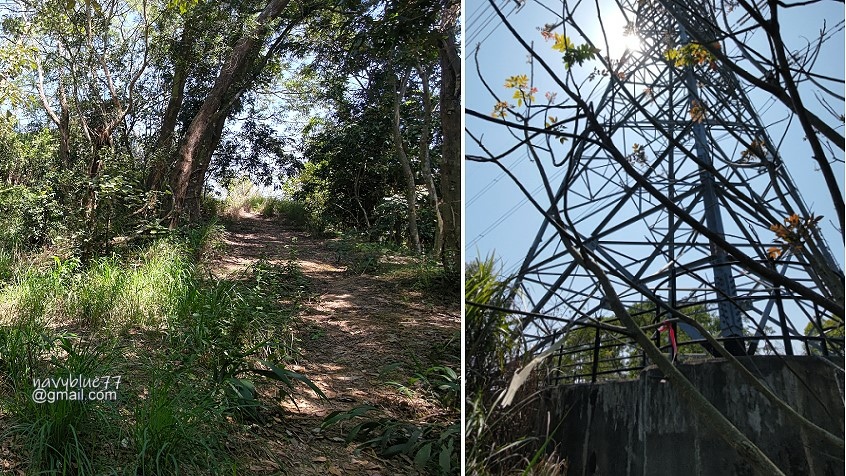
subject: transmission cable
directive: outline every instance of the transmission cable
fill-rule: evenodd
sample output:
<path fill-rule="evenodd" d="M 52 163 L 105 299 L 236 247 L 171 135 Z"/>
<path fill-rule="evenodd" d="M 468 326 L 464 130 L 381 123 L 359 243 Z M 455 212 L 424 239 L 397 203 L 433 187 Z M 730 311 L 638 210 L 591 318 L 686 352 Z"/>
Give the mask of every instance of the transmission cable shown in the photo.
<path fill-rule="evenodd" d="M 468 248 L 473 246 L 481 240 L 488 233 L 494 230 L 530 200 L 526 197 L 525 197 L 502 215 L 498 219 L 477 235 L 475 237 L 467 246 Z M 557 178 L 565 172 L 566 172 L 566 168 L 562 168 L 550 177 L 549 182 Z M 544 184 L 541 184 L 532 191 L 532 195 L 539 193 L 544 188 Z"/>

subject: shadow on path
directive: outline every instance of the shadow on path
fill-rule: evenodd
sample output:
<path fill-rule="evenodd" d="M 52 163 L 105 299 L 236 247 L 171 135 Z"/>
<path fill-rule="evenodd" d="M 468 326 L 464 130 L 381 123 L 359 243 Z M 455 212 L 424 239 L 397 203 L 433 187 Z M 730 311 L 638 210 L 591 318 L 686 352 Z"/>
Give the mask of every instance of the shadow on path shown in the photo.
<path fill-rule="evenodd" d="M 328 401 L 321 400 L 305 388 L 295 396 L 295 402 L 280 400 L 273 389 L 260 389 L 264 402 L 279 401 L 278 412 L 265 427 L 252 428 L 252 439 L 258 434 L 266 451 L 256 453 L 250 466 L 251 474 L 275 474 L 283 466 L 292 474 L 343 474 L 358 475 L 419 474 L 409 462 L 401 459 L 381 460 L 367 451 L 354 455 L 354 445 L 346 445 L 338 428 L 319 431 L 321 420 L 330 412 L 367 404 L 375 406 L 390 416 L 419 422 L 436 420 L 441 410 L 416 392 L 405 395 L 386 383 L 390 379 L 401 380 L 412 375 L 414 361 L 430 364 L 444 358 L 443 350 L 460 329 L 459 301 L 446 305 L 431 299 L 388 276 L 351 275 L 336 259 L 336 254 L 330 247 L 331 240 L 314 238 L 305 232 L 291 229 L 274 220 L 244 213 L 229 225 L 225 238 L 227 245 L 225 255 L 211 263 L 211 273 L 220 278 L 232 278 L 261 259 L 279 265 L 294 259 L 310 282 L 310 299 L 304 303 L 295 332 L 301 354 L 290 369 L 305 374 L 328 396 Z M 399 368 L 398 373 L 385 372 L 389 366 Z M 450 364 L 457 370 L 460 364 L 456 361 Z"/>

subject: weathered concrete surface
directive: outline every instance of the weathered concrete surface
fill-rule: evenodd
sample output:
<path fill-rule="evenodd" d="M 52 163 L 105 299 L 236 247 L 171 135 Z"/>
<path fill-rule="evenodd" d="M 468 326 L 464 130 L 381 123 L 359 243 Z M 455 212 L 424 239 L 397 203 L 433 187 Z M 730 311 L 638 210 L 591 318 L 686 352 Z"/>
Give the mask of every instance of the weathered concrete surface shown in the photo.
<path fill-rule="evenodd" d="M 546 429 L 551 415 L 552 427 L 564 418 L 555 436 L 558 453 L 569 460 L 569 475 L 636 476 L 670 476 L 753 475 L 752 468 L 682 401 L 670 384 L 662 381 L 662 373 L 655 368 L 644 372 L 638 380 L 618 382 L 562 386 L 547 390 L 539 414 L 539 427 Z M 679 364 L 679 368 L 721 412 L 755 443 L 788 475 L 844 475 L 844 456 L 842 451 L 826 447 L 792 423 L 744 380 L 730 364 L 721 359 L 694 364 Z M 773 391 L 807 418 L 836 435 L 844 435 L 843 375 L 829 363 L 814 357 L 762 356 L 742 359 L 743 363 L 768 384 Z"/>

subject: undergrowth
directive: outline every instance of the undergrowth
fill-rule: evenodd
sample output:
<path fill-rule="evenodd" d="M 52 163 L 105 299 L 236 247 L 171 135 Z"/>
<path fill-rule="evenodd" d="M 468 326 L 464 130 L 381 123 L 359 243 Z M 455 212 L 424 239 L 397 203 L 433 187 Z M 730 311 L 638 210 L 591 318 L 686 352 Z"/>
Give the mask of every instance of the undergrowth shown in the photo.
<path fill-rule="evenodd" d="M 567 464 L 558 457 L 554 448 L 550 447 L 551 439 L 557 428 L 548 428 L 545 439 L 534 435 L 537 415 L 528 409 L 540 396 L 531 385 L 525 385 L 517 394 L 512 405 L 504 408 L 500 403 L 502 389 L 507 387 L 509 380 L 509 370 L 506 363 L 512 359 L 521 342 L 513 338 L 513 317 L 497 309 L 509 308 L 516 291 L 511 279 L 500 275 L 495 257 L 490 256 L 483 260 L 478 259 L 467 266 L 465 276 L 465 308 L 464 323 L 466 354 L 474 356 L 465 363 L 466 390 L 464 431 L 466 444 L 465 461 L 467 474 L 483 476 L 512 474 L 558 476 L 567 474 Z"/>
<path fill-rule="evenodd" d="M 359 275 L 382 276 L 396 283 L 403 288 L 420 293 L 428 298 L 447 303 L 458 302 L 460 285 L 446 274 L 442 265 L 430 256 L 413 254 L 406 249 L 391 243 L 367 241 L 365 235 L 346 233 L 329 242 L 328 248 L 333 252 L 332 258 L 336 265 L 344 266 L 348 274 Z"/>
<path fill-rule="evenodd" d="M 450 366 L 459 360 L 461 335 L 457 335 L 440 345 L 435 345 L 429 355 L 425 356 L 426 363 L 414 354 L 409 354 L 409 361 L 389 363 L 379 371 L 382 377 L 410 372 L 407 378 L 390 380 L 385 383 L 408 397 L 418 396 L 433 403 L 441 412 L 434 421 L 408 421 L 386 415 L 377 408 L 370 405 L 360 405 L 347 410 L 332 412 L 323 419 L 322 427 L 344 426 L 347 443 L 358 442 L 357 450 L 370 449 L 383 458 L 403 456 L 414 462 L 414 466 L 430 474 L 449 475 L 458 474 L 460 468 L 461 432 L 459 403 L 461 390 L 461 381 L 457 369 Z"/>
<path fill-rule="evenodd" d="M 263 404 L 256 389 L 273 379 L 290 396 L 302 391 L 323 393 L 306 377 L 285 368 L 295 351 L 291 346 L 291 323 L 308 291 L 308 282 L 294 260 L 279 266 L 261 261 L 235 280 L 203 279 L 196 260 L 220 250 L 218 225 L 211 225 L 177 233 L 126 253 L 93 259 L 86 264 L 74 257 L 45 260 L 22 260 L 0 253 L 0 399 L 1 439 L 10 438 L 17 454 L 28 461 L 27 474 L 124 474 L 129 475 L 240 474 L 238 455 L 223 443 L 238 422 L 262 421 Z M 100 378 L 99 390 L 106 392 L 81 401 L 54 391 L 54 401 L 36 402 L 33 396 L 42 390 L 65 391 L 58 379 L 72 377 Z M 111 377 L 111 384 L 104 387 L 105 377 Z"/>

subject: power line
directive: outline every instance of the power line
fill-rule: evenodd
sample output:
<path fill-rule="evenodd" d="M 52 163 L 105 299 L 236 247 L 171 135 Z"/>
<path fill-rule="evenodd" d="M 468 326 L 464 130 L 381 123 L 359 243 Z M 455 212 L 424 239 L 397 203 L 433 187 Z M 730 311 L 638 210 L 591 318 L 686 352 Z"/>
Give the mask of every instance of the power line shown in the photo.
<path fill-rule="evenodd" d="M 474 29 L 473 33 L 468 34 L 468 43 L 473 43 L 485 30 L 497 16 L 495 11 L 492 9 L 485 11 L 481 13 L 479 17 L 485 16 L 480 26 Z M 507 0 L 503 0 L 502 2 L 503 6 Z"/>
<path fill-rule="evenodd" d="M 485 237 L 487 233 L 491 232 L 504 222 L 529 201 L 528 197 L 524 197 L 521 201 L 516 204 L 502 215 L 494 222 L 474 237 L 474 239 L 468 243 L 467 248 L 472 247 Z M 548 179 L 548 182 L 552 182 L 566 171 L 566 168 L 562 167 Z M 534 195 L 540 192 L 544 187 L 544 183 L 532 190 L 531 194 Z"/>
<path fill-rule="evenodd" d="M 504 172 L 500 172 L 497 176 L 484 187 L 476 193 L 466 203 L 466 207 L 470 206 L 475 202 L 483 195 L 497 184 L 498 181 L 503 178 L 507 174 Z M 518 161 L 528 158 L 528 151 L 520 158 L 516 158 L 510 166 L 516 165 Z"/>
<path fill-rule="evenodd" d="M 474 43 L 484 31 L 498 16 L 495 10 L 491 9 L 487 14 L 481 27 L 477 28 L 472 34 L 468 34 L 467 44 Z M 506 17 L 521 9 L 525 2 L 524 0 L 512 0 L 516 4 L 509 12 L 504 14 Z M 482 40 L 477 42 L 479 45 L 483 43 L 498 29 L 502 22 L 497 22 L 495 26 L 486 34 Z M 470 19 L 470 23 L 476 23 L 486 12 L 480 12 L 475 19 Z M 503 0 L 498 7 L 502 11 L 507 5 L 510 0 L 505 0 Z M 468 30 L 470 25 L 468 22 Z"/>

